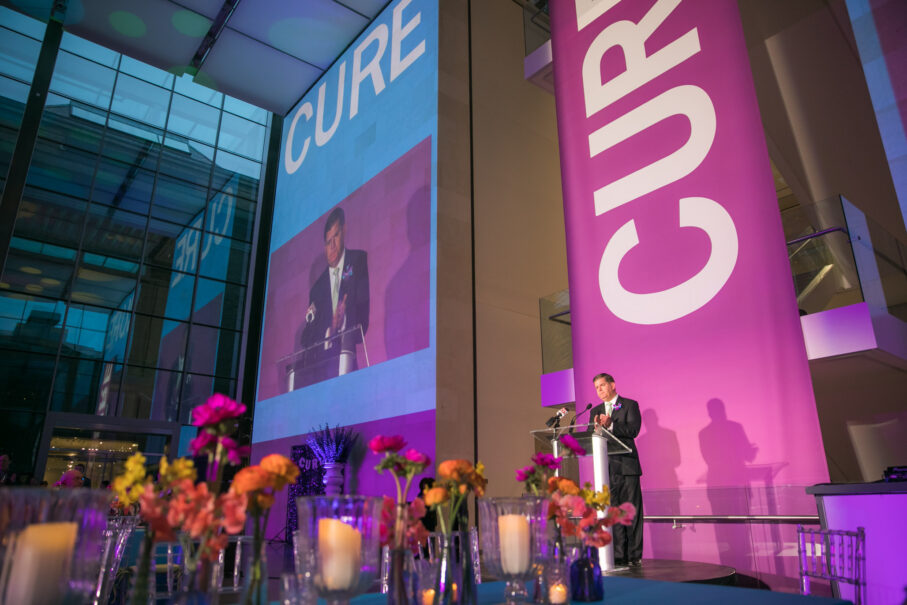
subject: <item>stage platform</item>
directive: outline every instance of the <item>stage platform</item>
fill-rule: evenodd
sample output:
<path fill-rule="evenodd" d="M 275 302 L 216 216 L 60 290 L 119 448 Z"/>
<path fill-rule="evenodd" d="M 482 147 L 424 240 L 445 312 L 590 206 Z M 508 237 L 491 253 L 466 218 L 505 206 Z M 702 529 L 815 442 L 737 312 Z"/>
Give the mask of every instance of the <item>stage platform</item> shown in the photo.
<path fill-rule="evenodd" d="M 675 582 L 688 582 L 733 585 L 735 580 L 736 570 L 731 567 L 709 563 L 659 559 L 643 559 L 640 567 L 619 567 L 603 574 L 609 577 L 620 577 Z"/>

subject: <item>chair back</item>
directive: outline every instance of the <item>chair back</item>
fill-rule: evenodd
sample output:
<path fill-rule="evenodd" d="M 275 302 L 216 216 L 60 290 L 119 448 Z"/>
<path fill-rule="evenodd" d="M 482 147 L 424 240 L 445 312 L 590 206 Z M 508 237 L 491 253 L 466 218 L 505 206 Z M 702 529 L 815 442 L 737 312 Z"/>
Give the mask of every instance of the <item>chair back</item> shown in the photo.
<path fill-rule="evenodd" d="M 865 533 L 863 527 L 858 527 L 856 531 L 817 529 L 807 529 L 798 524 L 798 556 L 801 594 L 810 595 L 810 579 L 822 579 L 830 582 L 837 597 L 839 581 L 854 586 L 854 605 L 861 605 L 865 584 Z"/>

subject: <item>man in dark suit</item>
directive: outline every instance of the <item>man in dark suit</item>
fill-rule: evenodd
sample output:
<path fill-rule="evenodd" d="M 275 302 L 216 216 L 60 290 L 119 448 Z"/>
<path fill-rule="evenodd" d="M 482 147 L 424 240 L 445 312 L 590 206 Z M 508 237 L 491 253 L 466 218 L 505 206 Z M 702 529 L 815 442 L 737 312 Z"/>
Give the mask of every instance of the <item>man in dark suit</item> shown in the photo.
<path fill-rule="evenodd" d="M 311 287 L 305 318 L 306 324 L 302 334 L 302 344 L 306 351 L 306 379 L 297 382 L 295 388 L 356 370 L 356 344 L 362 342 L 369 320 L 369 280 L 366 251 L 345 248 L 345 212 L 339 207 L 331 211 L 327 218 L 324 229 L 324 249 L 328 266 Z"/>
<path fill-rule="evenodd" d="M 602 403 L 591 409 L 590 414 L 596 429 L 603 426 L 632 449 L 630 453 L 609 456 L 609 477 L 611 500 L 613 507 L 627 501 L 632 503 L 636 509 L 636 515 L 633 522 L 629 527 L 618 524 L 612 527 L 615 562 L 619 564 L 628 564 L 635 567 L 641 564 L 643 545 L 643 505 L 640 484 L 640 477 L 642 473 L 635 441 L 641 429 L 641 417 L 638 402 L 618 395 L 616 389 L 613 377 L 605 372 L 595 376 L 593 380 L 596 392 Z"/>

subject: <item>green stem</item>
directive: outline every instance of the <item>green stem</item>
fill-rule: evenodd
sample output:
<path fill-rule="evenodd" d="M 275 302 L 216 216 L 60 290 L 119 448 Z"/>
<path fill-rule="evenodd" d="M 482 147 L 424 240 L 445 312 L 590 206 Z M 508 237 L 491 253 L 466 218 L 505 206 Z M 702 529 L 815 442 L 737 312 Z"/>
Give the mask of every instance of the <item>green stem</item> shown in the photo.
<path fill-rule="evenodd" d="M 151 557 L 153 546 L 153 534 L 148 527 L 144 536 L 139 559 L 137 565 L 136 576 L 132 598 L 132 603 L 145 605 L 149 602 Z"/>
<path fill-rule="evenodd" d="M 458 494 L 455 498 L 455 505 L 452 499 L 450 514 L 450 526 L 452 532 L 456 516 L 462 502 L 466 499 L 466 494 Z"/>

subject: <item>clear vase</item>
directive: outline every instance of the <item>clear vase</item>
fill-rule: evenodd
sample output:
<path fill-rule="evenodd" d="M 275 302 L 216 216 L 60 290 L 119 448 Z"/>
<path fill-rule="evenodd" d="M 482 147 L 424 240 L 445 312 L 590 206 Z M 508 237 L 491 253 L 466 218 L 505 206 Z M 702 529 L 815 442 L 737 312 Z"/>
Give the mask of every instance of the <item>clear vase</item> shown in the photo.
<path fill-rule="evenodd" d="M 146 527 L 139 552 L 134 579 L 129 594 L 129 605 L 145 605 L 154 604 L 156 595 L 152 572 L 153 562 L 154 539 L 150 529 Z"/>
<path fill-rule="evenodd" d="M 256 530 L 255 540 L 252 545 L 250 556 L 246 559 L 244 569 L 244 585 L 241 603 L 245 605 L 265 605 L 269 604 L 267 591 L 268 577 L 268 569 L 265 542 Z M 256 528 L 260 525 L 256 522 Z"/>
<path fill-rule="evenodd" d="M 470 540 L 471 535 L 467 532 L 453 532 L 447 535 L 438 532 L 430 536 L 427 552 L 428 560 L 416 564 L 421 566 L 419 577 L 416 605 L 475 605 L 477 601 L 476 579 L 473 558 L 473 549 Z"/>
<path fill-rule="evenodd" d="M 187 564 L 187 559 L 184 559 L 184 565 L 181 573 L 179 590 L 174 596 L 172 602 L 179 605 L 219 605 L 219 590 L 221 575 L 221 571 L 217 563 L 205 560 Z"/>
<path fill-rule="evenodd" d="M 586 546 L 584 550 L 582 556 L 572 563 L 570 569 L 570 582 L 572 586 L 572 601 L 588 602 L 601 601 L 604 595 L 602 576 L 599 561 L 599 552 L 597 548 Z"/>
<path fill-rule="evenodd" d="M 413 601 L 413 569 L 411 563 L 412 557 L 405 547 L 406 530 L 408 523 L 408 506 L 404 503 L 397 503 L 395 509 L 395 520 L 389 554 L 390 558 L 390 566 L 388 578 L 387 601 L 388 605 L 411 605 Z"/>

